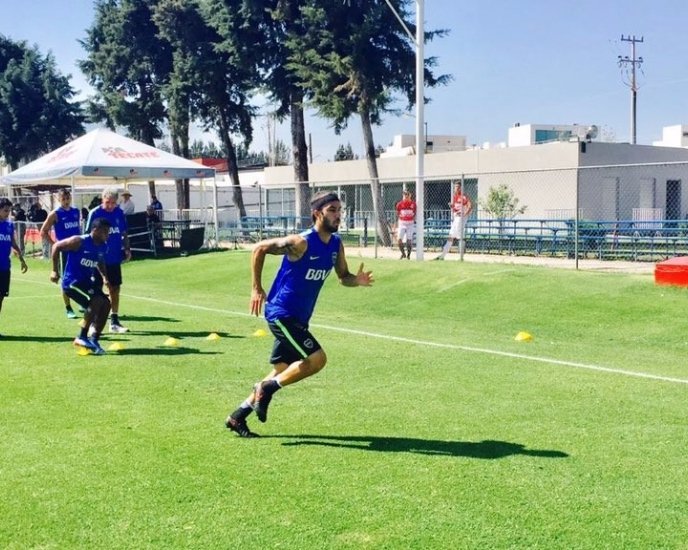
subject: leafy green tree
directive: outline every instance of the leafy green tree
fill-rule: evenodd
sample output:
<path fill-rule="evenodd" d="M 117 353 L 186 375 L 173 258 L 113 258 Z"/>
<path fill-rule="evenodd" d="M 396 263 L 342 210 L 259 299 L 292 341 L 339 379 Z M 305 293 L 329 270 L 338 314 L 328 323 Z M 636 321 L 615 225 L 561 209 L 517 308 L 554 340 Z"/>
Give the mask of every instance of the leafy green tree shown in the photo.
<path fill-rule="evenodd" d="M 80 42 L 88 57 L 78 63 L 96 93 L 89 101 L 89 112 L 92 120 L 103 121 L 113 130 L 119 126 L 125 127 L 130 136 L 151 146 L 155 146 L 155 140 L 162 137 L 162 131 L 167 115 L 163 94 L 162 83 L 166 82 L 172 69 L 172 57 L 169 45 L 158 37 L 157 28 L 152 18 L 155 0 L 95 0 L 95 20 L 86 33 L 86 38 Z M 149 181 L 150 194 L 155 194 L 155 184 Z"/>
<path fill-rule="evenodd" d="M 264 38 L 260 43 L 262 54 L 259 65 L 263 84 L 261 88 L 276 107 L 274 115 L 280 122 L 289 115 L 293 156 L 294 178 L 296 182 L 295 207 L 298 224 L 303 220 L 310 220 L 310 193 L 304 111 L 304 89 L 293 69 L 289 67 L 291 39 L 311 31 L 302 17 L 301 9 L 304 4 L 304 0 L 244 0 L 244 6 L 254 27 L 258 28 Z M 276 165 L 281 163 L 280 154 L 285 151 L 274 151 Z"/>
<path fill-rule="evenodd" d="M 125 127 L 131 137 L 154 147 L 155 139 L 162 137 L 162 126 L 167 117 L 160 83 L 166 81 L 172 68 L 172 60 L 169 45 L 158 37 L 158 30 L 152 19 L 151 5 L 155 0 L 95 0 L 95 21 L 86 31 L 86 38 L 80 42 L 88 57 L 78 63 L 96 93 L 89 101 L 90 112 L 95 120 L 104 120 L 111 129 L 121 126 Z"/>
<path fill-rule="evenodd" d="M 510 220 L 526 211 L 527 206 L 519 206 L 519 200 L 515 195 L 514 191 L 505 184 L 501 184 L 497 186 L 491 186 L 485 199 L 481 199 L 479 203 L 482 209 L 494 218 L 500 221 Z"/>
<path fill-rule="evenodd" d="M 206 130 L 213 130 L 219 137 L 226 155 L 230 179 L 232 183 L 233 201 L 242 217 L 246 215 L 238 174 L 238 167 L 234 136 L 240 136 L 246 144 L 252 140 L 252 118 L 256 109 L 251 104 L 251 94 L 258 83 L 257 60 L 261 50 L 258 46 L 262 39 L 257 30 L 248 23 L 245 12 L 241 9 L 243 0 L 170 1 L 156 17 L 161 34 L 176 52 L 189 52 L 185 57 L 188 74 L 192 75 L 194 87 L 190 97 L 190 104 Z"/>
<path fill-rule="evenodd" d="M 80 103 L 73 100 L 75 93 L 69 83 L 69 79 L 59 73 L 52 55 L 42 56 L 36 47 L 29 47 L 25 41 L 15 42 L 0 35 L 0 152 L 11 169 L 17 168 L 20 163 L 30 161 L 62 145 L 67 141 L 83 133 L 83 114 Z"/>
<path fill-rule="evenodd" d="M 338 161 L 353 160 L 357 158 L 354 154 L 351 144 L 348 142 L 346 146 L 340 144 L 338 147 L 334 157 L 334 161 L 336 162 Z"/>
<path fill-rule="evenodd" d="M 301 13 L 309 32 L 290 38 L 289 45 L 291 54 L 289 68 L 295 72 L 309 99 L 321 115 L 331 120 L 337 133 L 346 127 L 352 115 L 360 116 L 374 208 L 378 215 L 377 229 L 384 245 L 391 244 L 388 225 L 383 210 L 372 125 L 380 125 L 384 114 L 392 112 L 398 94 L 406 98 L 408 110 L 415 104 L 415 47 L 390 8 L 390 3 L 411 32 L 415 33 L 415 26 L 409 19 L 410 0 L 351 0 L 347 2 L 320 0 L 303 0 Z M 435 76 L 430 69 L 437 63 L 434 57 L 425 60 L 425 86 L 432 87 L 446 83 L 451 78 L 447 75 Z M 427 31 L 423 39 L 427 41 L 447 33 L 440 31 Z"/>

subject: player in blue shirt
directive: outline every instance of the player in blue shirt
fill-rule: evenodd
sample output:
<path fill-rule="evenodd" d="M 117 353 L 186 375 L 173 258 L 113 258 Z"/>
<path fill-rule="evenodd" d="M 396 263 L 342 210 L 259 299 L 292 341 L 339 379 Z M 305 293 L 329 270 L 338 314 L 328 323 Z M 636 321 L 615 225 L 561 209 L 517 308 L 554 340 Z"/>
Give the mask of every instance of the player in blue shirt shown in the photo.
<path fill-rule="evenodd" d="M 327 358 L 323 349 L 309 330 L 308 326 L 321 288 L 333 268 L 343 286 L 370 286 L 373 282 L 372 271 L 364 272 L 362 263 L 356 275 L 350 272 L 346 261 L 343 244 L 337 232 L 341 221 L 341 203 L 336 193 L 317 194 L 310 203 L 314 226 L 300 234 L 261 241 L 254 248 L 251 259 L 252 279 L 251 313 L 259 317 L 265 303 L 265 317 L 275 338 L 270 361 L 273 369 L 264 379 L 256 384 L 252 393 L 225 421 L 226 427 L 243 437 L 257 437 L 249 428 L 245 420 L 254 409 L 261 423 L 266 421 L 268 406 L 275 392 L 283 387 L 297 382 L 318 372 L 325 366 Z M 262 285 L 262 273 L 266 254 L 284 255 L 276 278 L 267 297 Z"/>
<path fill-rule="evenodd" d="M 65 239 L 72 236 L 81 234 L 81 228 L 80 213 L 79 209 L 71 206 L 72 200 L 71 192 L 67 189 L 61 189 L 58 193 L 58 199 L 60 206 L 50 212 L 47 218 L 43 224 L 40 231 L 43 239 L 49 241 L 52 245 L 57 241 Z M 76 315 L 71 306 L 69 295 L 63 292 L 63 299 L 66 311 L 67 318 L 74 319 Z M 61 258 L 61 268 L 64 270 L 66 258 L 64 253 Z M 51 229 L 53 229 L 55 237 L 54 239 L 51 234 Z"/>
<path fill-rule="evenodd" d="M 12 203 L 8 198 L 0 198 L 0 311 L 1 311 L 4 298 L 9 295 L 11 272 L 10 270 L 11 266 L 10 257 L 12 249 L 16 252 L 20 260 L 22 273 L 26 272 L 28 268 L 21 251 L 15 239 L 14 229 L 14 225 L 9 219 Z"/>
<path fill-rule="evenodd" d="M 101 194 L 102 204 L 90 211 L 86 225 L 86 231 L 90 231 L 93 221 L 98 218 L 106 218 L 110 224 L 110 235 L 107 242 L 108 250 L 105 261 L 107 277 L 107 283 L 112 308 L 111 313 L 110 332 L 117 333 L 125 333 L 129 329 L 121 325 L 119 315 L 120 288 L 122 283 L 121 263 L 131 259 L 131 253 L 127 231 L 127 225 L 125 215 L 117 203 L 118 193 L 111 189 L 105 189 Z"/>
<path fill-rule="evenodd" d="M 84 322 L 79 334 L 74 340 L 74 344 L 89 349 L 98 356 L 105 353 L 98 340 L 106 323 L 110 308 L 110 301 L 103 292 L 101 279 L 107 283 L 104 260 L 107 252 L 107 242 L 111 229 L 109 221 L 103 218 L 92 220 L 90 234 L 72 236 L 56 242 L 52 249 L 52 258 L 53 268 L 49 279 L 56 284 L 60 280 L 59 264 L 60 254 L 66 253 L 66 260 L 62 277 L 62 288 L 64 293 L 85 309 Z"/>

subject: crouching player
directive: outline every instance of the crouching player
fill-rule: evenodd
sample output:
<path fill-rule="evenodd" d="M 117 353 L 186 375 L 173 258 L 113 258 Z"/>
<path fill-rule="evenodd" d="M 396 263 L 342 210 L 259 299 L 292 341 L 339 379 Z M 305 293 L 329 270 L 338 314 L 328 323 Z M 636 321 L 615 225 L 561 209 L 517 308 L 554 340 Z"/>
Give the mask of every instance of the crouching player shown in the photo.
<path fill-rule="evenodd" d="M 76 235 L 56 242 L 52 249 L 52 271 L 49 279 L 56 284 L 59 280 L 59 262 L 61 253 L 66 253 L 66 261 L 62 277 L 62 288 L 64 293 L 85 309 L 84 322 L 79 335 L 74 340 L 74 344 L 88 349 L 96 355 L 102 355 L 106 351 L 99 345 L 99 338 L 106 323 L 110 310 L 110 302 L 107 296 L 103 293 L 100 278 L 95 276 L 97 271 L 107 285 L 104 260 L 107 249 L 107 242 L 111 225 L 105 218 L 98 218 L 92 223 L 90 233 L 82 235 Z"/>

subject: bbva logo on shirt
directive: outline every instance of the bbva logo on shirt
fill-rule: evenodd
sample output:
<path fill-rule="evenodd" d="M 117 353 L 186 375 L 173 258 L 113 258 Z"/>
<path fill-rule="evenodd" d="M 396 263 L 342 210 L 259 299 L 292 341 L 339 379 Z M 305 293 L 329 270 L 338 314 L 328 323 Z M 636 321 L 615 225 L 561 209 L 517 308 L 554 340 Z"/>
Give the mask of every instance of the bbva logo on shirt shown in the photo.
<path fill-rule="evenodd" d="M 88 268 L 93 268 L 97 267 L 98 261 L 83 257 L 80 261 L 80 265 L 81 265 Z"/>
<path fill-rule="evenodd" d="M 330 269 L 317 269 L 309 268 L 306 273 L 305 278 L 307 280 L 317 281 L 326 279 L 330 272 Z"/>
<path fill-rule="evenodd" d="M 115 226 L 111 226 L 109 232 L 109 234 L 119 234 L 120 232 L 120 231 L 119 227 Z"/>
<path fill-rule="evenodd" d="M 0 234 L 0 241 L 4 241 L 11 242 L 12 239 L 12 235 L 10 234 Z"/>

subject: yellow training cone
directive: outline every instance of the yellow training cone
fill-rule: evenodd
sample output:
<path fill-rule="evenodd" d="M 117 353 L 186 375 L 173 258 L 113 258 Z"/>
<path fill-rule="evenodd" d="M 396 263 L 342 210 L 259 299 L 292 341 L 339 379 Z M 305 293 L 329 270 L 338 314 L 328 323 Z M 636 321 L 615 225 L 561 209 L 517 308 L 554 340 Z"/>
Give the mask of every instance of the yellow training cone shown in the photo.
<path fill-rule="evenodd" d="M 114 342 L 116 343 L 112 343 L 107 349 L 110 351 L 120 351 L 124 349 L 124 345 L 118 342 Z"/>
<path fill-rule="evenodd" d="M 533 341 L 533 337 L 530 333 L 522 331 L 518 332 L 514 339 L 515 341 L 528 342 Z"/>
<path fill-rule="evenodd" d="M 163 345 L 169 347 L 177 347 L 179 344 L 179 340 L 173 337 L 168 337 L 165 341 Z"/>
<path fill-rule="evenodd" d="M 267 336 L 267 332 L 263 329 L 257 329 L 253 334 L 253 336 L 258 337 L 262 337 Z"/>
<path fill-rule="evenodd" d="M 221 338 L 218 333 L 212 332 L 214 333 L 210 333 L 206 338 L 208 340 L 215 341 L 220 339 Z"/>
<path fill-rule="evenodd" d="M 82 347 L 78 347 L 77 353 L 81 356 L 86 356 L 91 354 L 92 353 L 88 348 Z"/>

